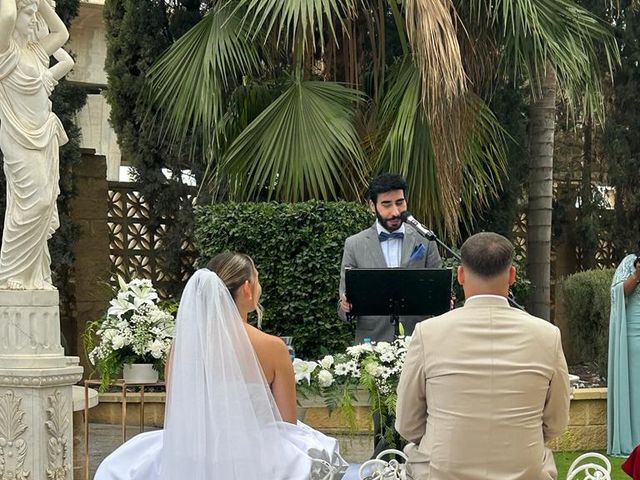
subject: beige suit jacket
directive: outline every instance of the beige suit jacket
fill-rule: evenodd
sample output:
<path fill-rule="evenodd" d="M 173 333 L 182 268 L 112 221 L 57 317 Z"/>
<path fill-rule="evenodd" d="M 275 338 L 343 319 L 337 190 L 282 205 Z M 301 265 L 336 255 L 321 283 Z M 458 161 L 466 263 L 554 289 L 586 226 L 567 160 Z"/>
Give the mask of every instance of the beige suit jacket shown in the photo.
<path fill-rule="evenodd" d="M 410 468 L 417 480 L 537 480 L 555 478 L 553 459 L 543 446 L 546 441 L 563 433 L 567 426 L 570 394 L 567 368 L 558 328 L 549 323 L 510 306 L 499 297 L 481 296 L 467 300 L 465 306 L 418 324 L 413 335 L 399 383 L 396 416 L 396 430 L 411 443 L 406 449 L 409 456 Z"/>

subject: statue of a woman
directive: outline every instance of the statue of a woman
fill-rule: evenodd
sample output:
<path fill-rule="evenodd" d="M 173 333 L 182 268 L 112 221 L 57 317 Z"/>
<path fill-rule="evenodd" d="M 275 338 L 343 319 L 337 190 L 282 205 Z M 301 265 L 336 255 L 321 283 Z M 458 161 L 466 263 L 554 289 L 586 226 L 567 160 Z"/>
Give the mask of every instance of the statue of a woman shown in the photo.
<path fill-rule="evenodd" d="M 4 156 L 4 170 L 7 181 L 7 203 L 0 255 L 0 289 L 53 289 L 51 281 L 50 257 L 47 242 L 59 225 L 56 201 L 59 191 L 59 146 L 69 141 L 60 121 L 52 111 L 49 97 L 58 80 L 68 73 L 73 66 L 71 57 L 61 48 L 68 40 L 68 31 L 56 13 L 52 0 L 0 0 L 0 148 Z M 48 59 L 52 54 L 59 62 L 50 68 Z"/>

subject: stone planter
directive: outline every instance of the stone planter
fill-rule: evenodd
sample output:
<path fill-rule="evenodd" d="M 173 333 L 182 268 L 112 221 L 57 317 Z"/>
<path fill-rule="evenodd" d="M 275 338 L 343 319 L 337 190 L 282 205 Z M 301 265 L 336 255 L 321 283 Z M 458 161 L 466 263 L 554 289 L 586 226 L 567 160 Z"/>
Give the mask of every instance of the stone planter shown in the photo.
<path fill-rule="evenodd" d="M 330 412 L 326 406 L 322 397 L 315 395 L 307 397 L 298 397 L 297 415 L 299 420 L 315 428 L 332 435 L 336 435 L 340 433 L 347 433 L 351 436 L 355 434 L 363 434 L 367 435 L 371 433 L 373 427 L 370 409 L 369 394 L 365 390 L 357 389 L 355 396 L 355 400 L 353 404 L 355 411 L 356 430 L 352 431 L 348 425 L 348 421 L 340 411 L 336 411 Z"/>
<path fill-rule="evenodd" d="M 606 402 L 607 392 L 606 388 L 581 388 L 575 390 L 571 404 L 569 425 L 567 431 L 559 437 L 549 442 L 548 446 L 556 451 L 591 450 L 600 450 L 606 448 L 607 435 L 606 430 Z M 328 412 L 321 397 L 299 398 L 298 418 L 310 426 L 333 436 L 339 436 L 341 443 L 341 450 L 348 450 L 352 441 L 366 443 L 368 449 L 371 445 L 372 421 L 366 392 L 359 392 L 356 396 L 355 409 L 357 427 L 355 432 L 349 430 L 347 420 L 338 412 Z M 89 411 L 90 423 L 98 423 L 120 425 L 122 420 L 120 393 L 100 393 L 100 404 Z M 163 423 L 165 394 L 158 392 L 145 393 L 145 424 L 161 428 Z M 139 409 L 140 393 L 129 392 L 127 396 L 127 424 L 136 425 L 139 421 Z"/>
<path fill-rule="evenodd" d="M 123 368 L 123 376 L 125 383 L 136 384 L 156 383 L 159 378 L 158 372 L 154 369 L 152 364 L 125 364 Z"/>

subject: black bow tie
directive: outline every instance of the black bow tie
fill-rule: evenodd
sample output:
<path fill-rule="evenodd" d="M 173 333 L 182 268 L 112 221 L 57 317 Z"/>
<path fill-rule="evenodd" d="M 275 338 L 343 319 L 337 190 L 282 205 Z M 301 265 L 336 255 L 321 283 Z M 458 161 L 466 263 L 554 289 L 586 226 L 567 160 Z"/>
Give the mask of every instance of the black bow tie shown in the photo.
<path fill-rule="evenodd" d="M 398 239 L 402 240 L 404 237 L 404 233 L 400 232 L 396 232 L 388 233 L 383 231 L 379 233 L 379 240 L 380 242 L 384 242 L 390 239 Z"/>

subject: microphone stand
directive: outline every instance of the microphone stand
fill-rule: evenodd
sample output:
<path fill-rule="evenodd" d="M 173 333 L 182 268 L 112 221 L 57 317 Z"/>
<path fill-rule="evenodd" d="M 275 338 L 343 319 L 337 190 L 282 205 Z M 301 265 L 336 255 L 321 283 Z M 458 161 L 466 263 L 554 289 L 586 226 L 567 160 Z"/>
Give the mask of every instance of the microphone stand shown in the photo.
<path fill-rule="evenodd" d="M 430 230 L 425 229 L 424 231 L 420 228 L 416 228 L 413 224 L 405 221 L 409 225 L 418 233 L 425 238 L 430 241 L 434 241 L 448 252 L 454 257 L 462 264 L 461 256 L 438 238 L 435 233 Z M 526 309 L 515 300 L 511 291 L 509 291 L 507 298 L 508 301 L 512 306 L 524 311 Z"/>

